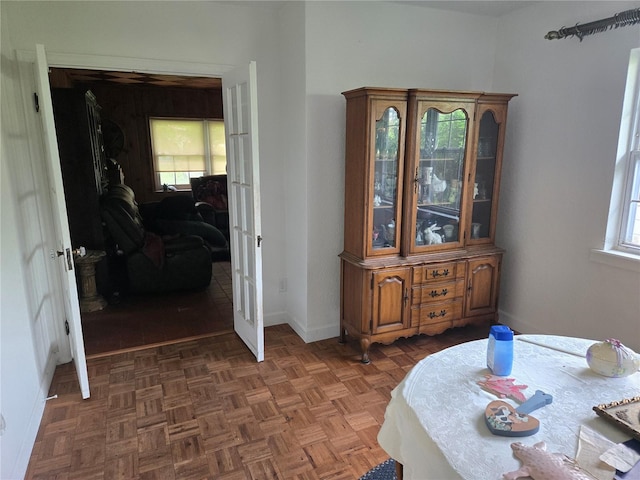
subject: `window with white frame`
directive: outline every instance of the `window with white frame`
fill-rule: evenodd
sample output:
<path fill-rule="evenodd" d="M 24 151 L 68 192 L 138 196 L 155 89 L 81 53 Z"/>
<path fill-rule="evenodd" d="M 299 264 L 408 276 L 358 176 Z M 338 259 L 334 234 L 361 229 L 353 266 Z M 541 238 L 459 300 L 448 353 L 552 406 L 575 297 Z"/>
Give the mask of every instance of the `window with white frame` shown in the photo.
<path fill-rule="evenodd" d="M 190 178 L 211 174 L 226 174 L 226 154 L 224 120 L 204 119 L 161 118 L 149 118 L 153 162 L 154 183 L 156 190 L 165 190 L 170 187 L 179 190 L 190 190 Z"/>
<path fill-rule="evenodd" d="M 627 184 L 625 188 L 624 205 L 620 231 L 619 246 L 626 250 L 630 250 L 630 253 L 635 253 L 640 255 L 640 150 L 640 146 L 636 144 L 634 149 L 629 154 L 629 159 L 628 172 L 626 176 Z M 638 142 L 639 131 L 636 127 L 635 141 Z"/>
<path fill-rule="evenodd" d="M 604 250 L 631 255 L 640 259 L 640 48 L 631 50 L 620 128 L 617 156 L 608 222 Z"/>

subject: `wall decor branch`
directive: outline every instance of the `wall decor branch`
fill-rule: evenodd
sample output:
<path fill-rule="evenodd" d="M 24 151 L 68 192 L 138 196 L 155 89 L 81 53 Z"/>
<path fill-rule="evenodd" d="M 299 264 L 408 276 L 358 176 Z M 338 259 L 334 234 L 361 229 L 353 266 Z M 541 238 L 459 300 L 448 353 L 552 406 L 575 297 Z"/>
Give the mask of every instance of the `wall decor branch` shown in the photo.
<path fill-rule="evenodd" d="M 544 38 L 549 40 L 565 38 L 575 36 L 582 40 L 584 36 L 590 35 L 606 31 L 611 29 L 633 25 L 640 23 L 640 8 L 638 8 L 618 13 L 611 17 L 583 24 L 577 24 L 572 27 L 563 27 L 556 31 L 549 31 Z"/>

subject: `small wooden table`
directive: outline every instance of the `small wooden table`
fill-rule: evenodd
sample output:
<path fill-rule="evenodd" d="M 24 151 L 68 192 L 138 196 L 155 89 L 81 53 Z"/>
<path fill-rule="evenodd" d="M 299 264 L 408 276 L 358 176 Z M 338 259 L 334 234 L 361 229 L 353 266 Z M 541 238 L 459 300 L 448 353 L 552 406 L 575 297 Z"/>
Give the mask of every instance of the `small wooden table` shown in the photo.
<path fill-rule="evenodd" d="M 102 260 L 106 255 L 105 251 L 91 250 L 87 250 L 84 256 L 74 255 L 74 262 L 77 268 L 81 286 L 81 292 L 79 304 L 81 312 L 91 312 L 104 309 L 108 302 L 97 292 L 95 275 L 96 271 L 96 264 Z"/>

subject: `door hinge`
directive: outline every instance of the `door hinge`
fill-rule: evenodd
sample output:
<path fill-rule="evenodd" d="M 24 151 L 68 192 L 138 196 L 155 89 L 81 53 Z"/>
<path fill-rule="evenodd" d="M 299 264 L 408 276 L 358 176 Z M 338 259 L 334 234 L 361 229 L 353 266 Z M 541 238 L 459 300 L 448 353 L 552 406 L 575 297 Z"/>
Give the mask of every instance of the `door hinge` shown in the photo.
<path fill-rule="evenodd" d="M 70 333 L 70 328 L 68 320 L 65 320 L 64 326 L 65 328 L 65 330 L 67 337 Z"/>
<path fill-rule="evenodd" d="M 39 103 L 39 98 L 37 92 L 34 92 L 33 97 L 34 95 L 34 107 L 36 112 L 39 112 L 40 108 Z"/>

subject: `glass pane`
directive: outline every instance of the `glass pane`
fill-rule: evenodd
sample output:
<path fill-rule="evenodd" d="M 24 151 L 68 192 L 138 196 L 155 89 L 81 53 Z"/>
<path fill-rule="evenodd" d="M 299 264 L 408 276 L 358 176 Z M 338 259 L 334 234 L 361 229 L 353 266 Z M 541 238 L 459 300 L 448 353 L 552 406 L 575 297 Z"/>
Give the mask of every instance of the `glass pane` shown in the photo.
<path fill-rule="evenodd" d="M 381 118 L 376 122 L 375 157 L 373 204 L 373 223 L 372 244 L 374 249 L 396 247 L 396 220 L 398 173 L 398 143 L 400 131 L 400 122 L 397 110 L 391 107 L 386 109 Z"/>
<path fill-rule="evenodd" d="M 212 174 L 225 174 L 227 161 L 226 154 L 225 131 L 223 121 L 208 121 L 209 133 L 209 146 L 212 163 Z"/>
<path fill-rule="evenodd" d="M 630 195 L 628 198 L 629 203 L 627 208 L 628 212 L 626 225 L 624 227 L 625 233 L 623 236 L 623 245 L 627 246 L 640 247 L 640 162 L 640 152 L 636 151 L 631 154 L 633 162 L 632 165 L 632 174 L 630 180 Z"/>
<path fill-rule="evenodd" d="M 461 108 L 449 113 L 444 113 L 432 108 L 426 111 L 421 119 L 419 136 L 420 155 L 415 174 L 417 193 L 416 232 L 415 245 L 431 245 L 459 241 L 459 227 L 465 148 L 468 121 L 466 112 Z"/>
<path fill-rule="evenodd" d="M 190 157 L 188 156 L 175 156 L 174 159 L 174 163 L 175 167 L 174 170 L 179 171 L 184 171 L 189 170 L 190 164 Z M 202 169 L 202 167 L 199 168 Z"/>
<path fill-rule="evenodd" d="M 159 174 L 160 180 L 160 184 L 163 185 L 175 185 L 176 183 L 175 174 L 172 172 L 163 172 Z"/>
<path fill-rule="evenodd" d="M 479 137 L 478 141 L 476 173 L 474 184 L 472 219 L 470 235 L 472 239 L 489 238 L 492 207 L 492 203 L 496 163 L 496 151 L 498 139 L 499 127 L 492 112 L 488 111 L 483 114 L 480 123 Z"/>
<path fill-rule="evenodd" d="M 150 121 L 153 149 L 155 155 L 181 155 L 204 154 L 204 133 L 202 120 L 174 120 L 152 119 Z"/>
<path fill-rule="evenodd" d="M 173 156 L 157 156 L 156 159 L 156 171 L 164 172 L 173 171 L 175 170 L 174 165 L 174 161 Z"/>
<path fill-rule="evenodd" d="M 188 172 L 176 172 L 175 177 L 176 178 L 175 183 L 177 185 L 190 185 L 189 174 Z"/>

